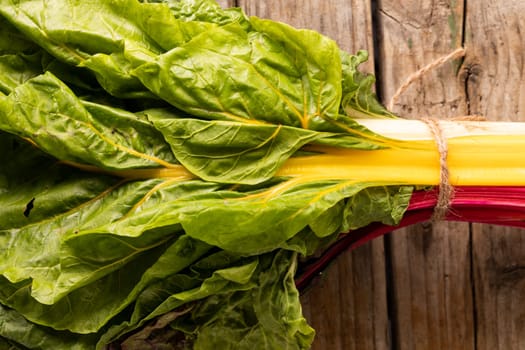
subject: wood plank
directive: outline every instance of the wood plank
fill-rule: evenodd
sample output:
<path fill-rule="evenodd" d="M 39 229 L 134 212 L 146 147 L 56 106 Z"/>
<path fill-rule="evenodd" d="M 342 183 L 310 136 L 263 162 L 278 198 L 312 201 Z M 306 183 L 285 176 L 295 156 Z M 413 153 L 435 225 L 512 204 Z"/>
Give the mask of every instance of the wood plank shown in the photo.
<path fill-rule="evenodd" d="M 468 55 L 465 64 L 466 85 L 472 113 L 482 114 L 491 120 L 525 120 L 525 24 L 524 12 L 525 5 L 524 1 L 491 0 L 467 1 L 467 11 L 468 15 L 466 44 L 468 48 Z M 477 312 L 477 350 L 499 349 L 525 349 L 525 230 L 505 228 L 485 225 L 474 225 L 472 246 L 473 250 L 475 285 L 475 304 Z"/>
<path fill-rule="evenodd" d="M 390 251 L 392 269 L 390 306 L 393 310 L 393 346 L 398 349 L 474 349 L 474 326 L 470 278 L 469 230 L 467 224 L 440 223 L 436 225 L 426 224 L 418 225 L 393 233 L 387 246 Z M 463 1 L 448 1 L 382 0 L 377 9 L 379 31 L 379 64 L 380 90 L 386 103 L 390 100 L 399 86 L 413 73 L 442 56 L 462 45 Z M 464 84 L 455 74 L 460 62 L 456 60 L 433 70 L 412 83 L 400 97 L 394 107 L 396 113 L 409 118 L 433 117 L 438 118 L 461 115 L 467 112 Z"/>
<path fill-rule="evenodd" d="M 382 97 L 387 105 L 396 91 L 412 73 L 461 46 L 462 39 L 463 1 L 449 1 L 439 2 L 431 0 L 405 0 L 401 2 L 394 0 L 382 0 L 377 8 L 379 52 L 379 61 Z M 420 79 L 414 81 L 406 91 L 400 97 L 395 105 L 394 111 L 403 117 L 414 118 L 430 117 L 440 118 L 461 115 L 467 112 L 463 82 L 456 77 L 456 73 L 460 60 L 454 60 L 436 69 L 431 70 Z"/>
<path fill-rule="evenodd" d="M 473 245 L 475 281 L 475 301 L 477 313 L 477 350 L 501 349 L 510 350 L 520 350 L 525 348 L 525 252 L 525 231 L 486 225 L 475 225 L 473 236 Z"/>
<path fill-rule="evenodd" d="M 220 6 L 224 8 L 231 7 L 235 6 L 235 0 L 217 0 L 217 2 Z"/>
<path fill-rule="evenodd" d="M 385 276 L 383 241 L 378 239 L 372 243 L 362 247 L 353 252 L 344 253 L 302 297 L 303 310 L 310 323 L 316 330 L 317 335 L 312 349 L 349 350 L 388 349 L 388 323 L 386 301 Z M 371 31 L 371 6 L 368 1 L 356 0 L 239 0 L 238 5 L 245 9 L 248 14 L 285 22 L 296 27 L 314 29 L 323 33 L 336 40 L 343 49 L 354 52 L 360 49 L 366 49 L 372 52 L 373 46 Z M 370 72 L 373 68 L 373 61 L 364 68 Z"/>
<path fill-rule="evenodd" d="M 351 252 L 344 253 L 323 273 L 322 277 L 314 281 L 312 286 L 302 296 L 303 311 L 306 317 L 318 333 L 312 349 L 326 349 L 357 350 L 386 349 L 390 348 L 386 303 L 384 255 L 383 248 L 383 240 L 378 239 Z"/>
<path fill-rule="evenodd" d="M 418 225 L 392 233 L 392 300 L 395 304 L 395 313 L 393 317 L 393 336 L 397 349 L 474 349 L 474 325 L 470 279 L 469 239 L 468 228 L 463 224 L 440 223 L 436 225 L 424 224 Z"/>

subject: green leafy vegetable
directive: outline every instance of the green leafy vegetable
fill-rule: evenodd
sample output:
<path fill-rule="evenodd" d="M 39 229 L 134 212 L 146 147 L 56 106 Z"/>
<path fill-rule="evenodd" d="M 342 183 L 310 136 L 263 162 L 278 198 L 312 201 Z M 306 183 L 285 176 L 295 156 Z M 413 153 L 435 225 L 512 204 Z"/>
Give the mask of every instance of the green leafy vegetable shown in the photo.
<path fill-rule="evenodd" d="M 357 180 L 347 174 L 326 172 L 323 155 L 334 153 L 349 163 L 345 151 L 388 148 L 388 140 L 367 130 L 352 118 L 358 115 L 390 117 L 372 94 L 373 78 L 360 73 L 356 67 L 367 57 L 361 53 L 354 57 L 340 51 L 335 42 L 313 31 L 295 29 L 285 24 L 246 16 L 238 9 L 223 10 L 212 0 L 191 0 L 140 2 L 134 0 L 100 1 L 0 0 L 0 265 L 0 348 L 108 349 L 117 344 L 136 350 L 170 341 L 174 347 L 190 346 L 196 349 L 308 349 L 315 334 L 302 316 L 294 275 L 299 255 L 308 255 L 335 239 L 340 232 L 378 221 L 393 225 L 400 220 L 411 196 L 412 187 Z"/>
<path fill-rule="evenodd" d="M 355 118 L 364 117 L 368 118 L 375 117 L 383 118 L 386 117 L 393 117 L 395 116 L 379 103 L 373 91 L 373 87 L 375 83 L 375 77 L 369 74 L 365 74 L 359 71 L 357 67 L 368 60 L 368 53 L 365 51 L 360 51 L 355 55 L 351 55 L 343 51 L 340 52 L 343 72 L 342 79 L 342 96 L 341 107 L 344 112 L 348 115 Z"/>

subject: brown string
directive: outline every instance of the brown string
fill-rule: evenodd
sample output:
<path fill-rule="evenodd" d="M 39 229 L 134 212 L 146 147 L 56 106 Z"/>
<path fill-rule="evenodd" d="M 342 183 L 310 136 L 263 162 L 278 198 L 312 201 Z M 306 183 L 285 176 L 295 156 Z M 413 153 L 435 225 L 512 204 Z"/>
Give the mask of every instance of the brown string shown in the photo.
<path fill-rule="evenodd" d="M 435 222 L 443 220 L 450 208 L 452 200 L 454 196 L 454 187 L 450 184 L 449 171 L 447 163 L 448 151 L 448 147 L 446 139 L 443 134 L 438 119 L 430 118 L 423 118 L 422 121 L 427 124 L 432 134 L 436 144 L 439 155 L 440 175 L 437 201 L 431 221 Z"/>
<path fill-rule="evenodd" d="M 450 184 L 448 164 L 447 165 L 448 151 L 448 147 L 446 139 L 443 134 L 438 119 L 430 118 L 423 118 L 422 121 L 425 122 L 432 134 L 436 144 L 439 155 L 440 175 L 437 201 L 432 218 L 433 223 L 444 219 L 451 206 L 451 203 L 454 196 L 454 187 Z M 438 67 L 452 59 L 465 56 L 466 50 L 461 47 L 437 59 L 410 75 L 397 90 L 391 99 L 388 105 L 388 110 L 393 110 L 397 100 L 409 87 L 413 83 L 429 71 Z M 449 120 L 464 121 L 481 121 L 486 120 L 483 116 L 473 115 L 467 115 L 453 118 Z"/>
<path fill-rule="evenodd" d="M 450 118 L 447 120 L 456 121 L 487 121 L 487 118 L 481 115 L 467 115 L 463 116 L 458 116 Z"/>
<path fill-rule="evenodd" d="M 404 93 L 413 82 L 421 78 L 424 74 L 433 69 L 447 62 L 452 59 L 459 57 L 463 57 L 466 51 L 462 46 L 452 52 L 435 60 L 412 74 L 406 79 L 404 83 L 400 86 L 391 99 L 388 105 L 388 110 L 392 111 L 396 102 L 400 95 Z"/>

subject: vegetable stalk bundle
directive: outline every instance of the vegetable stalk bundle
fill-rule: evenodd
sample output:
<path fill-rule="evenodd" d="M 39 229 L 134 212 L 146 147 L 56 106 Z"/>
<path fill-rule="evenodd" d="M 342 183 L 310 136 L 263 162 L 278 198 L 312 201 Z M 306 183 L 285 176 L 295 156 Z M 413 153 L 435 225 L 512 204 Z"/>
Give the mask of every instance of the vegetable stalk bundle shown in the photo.
<path fill-rule="evenodd" d="M 521 186 L 463 186 L 455 188 L 455 194 L 450 204 L 449 210 L 444 219 L 452 221 L 472 222 L 525 228 L 525 188 Z M 302 264 L 296 278 L 296 285 L 300 290 L 306 287 L 329 263 L 346 250 L 356 248 L 371 240 L 400 228 L 427 221 L 432 219 L 437 201 L 438 194 L 436 189 L 415 191 L 412 195 L 409 206 L 400 222 L 394 226 L 375 223 L 360 228 L 343 235 L 329 247 L 322 251 L 320 255 L 309 259 Z"/>
<path fill-rule="evenodd" d="M 0 0 L 0 299 L 0 348 L 83 349 L 144 349 L 170 345 L 174 348 L 219 349 L 307 349 L 315 335 L 302 315 L 294 278 L 299 256 L 309 256 L 335 242 L 340 234 L 378 223 L 393 226 L 401 223 L 415 190 L 439 185 L 442 169 L 434 138 L 424 123 L 399 119 L 381 106 L 372 91 L 374 77 L 360 72 L 358 66 L 368 58 L 365 51 L 352 55 L 340 50 L 335 42 L 313 31 L 295 29 L 285 24 L 247 16 L 238 9 L 221 9 L 213 0 L 175 0 L 140 2 L 135 0 L 91 1 Z M 455 186 L 524 186 L 525 126 L 521 124 L 445 122 L 439 124 L 447 141 L 450 183 Z"/>

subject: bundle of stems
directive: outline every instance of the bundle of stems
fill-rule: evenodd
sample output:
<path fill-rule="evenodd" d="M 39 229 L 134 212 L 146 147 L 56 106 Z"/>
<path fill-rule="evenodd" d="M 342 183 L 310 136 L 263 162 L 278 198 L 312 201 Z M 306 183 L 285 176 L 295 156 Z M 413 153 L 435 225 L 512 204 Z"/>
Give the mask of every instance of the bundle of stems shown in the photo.
<path fill-rule="evenodd" d="M 453 196 L 449 197 L 448 210 L 442 219 L 450 221 L 472 222 L 525 228 L 525 123 L 499 122 L 461 122 L 441 121 L 440 125 L 443 139 L 447 146 L 446 166 L 449 174 L 449 181 L 453 188 Z M 442 165 L 439 161 L 440 156 L 432 139 L 435 138 L 422 121 L 376 120 L 366 120 L 361 123 L 383 136 L 394 139 L 387 149 L 372 151 L 341 151 L 341 153 L 356 152 L 352 156 L 353 162 L 349 165 L 342 163 L 333 155 L 331 161 L 323 165 L 326 172 L 331 167 L 342 168 L 371 180 L 428 185 L 414 192 L 406 212 L 400 223 L 395 226 L 373 223 L 365 227 L 341 234 L 340 238 L 320 255 L 303 263 L 297 275 L 296 282 L 299 289 L 303 289 L 333 260 L 344 251 L 356 248 L 375 238 L 409 225 L 432 220 L 439 195 L 440 173 Z"/>
<path fill-rule="evenodd" d="M 286 176 L 315 175 L 319 177 L 332 178 L 337 177 L 361 181 L 423 185 L 438 185 L 441 179 L 440 174 L 441 170 L 440 157 L 435 138 L 426 124 L 419 120 L 389 119 L 365 119 L 358 122 L 378 134 L 376 144 L 385 148 L 372 151 L 314 146 L 310 148 L 321 153 L 311 157 L 312 162 L 305 157 L 296 157 L 288 160 L 277 174 Z M 450 184 L 454 186 L 525 186 L 525 123 L 505 122 L 439 121 L 442 140 L 446 145 L 448 153 L 446 163 Z"/>
<path fill-rule="evenodd" d="M 456 188 L 455 195 L 451 202 L 450 208 L 445 217 L 448 221 L 471 222 L 525 228 L 525 186 L 462 186 Z M 421 190 L 414 192 L 408 209 L 400 223 L 395 226 L 391 226 L 378 223 L 374 223 L 362 228 L 341 235 L 339 239 L 334 243 L 319 256 L 308 260 L 302 264 L 296 278 L 296 284 L 299 289 L 304 289 L 317 276 L 336 258 L 345 251 L 354 249 L 374 239 L 404 227 L 431 220 L 437 200 L 437 189 Z"/>

